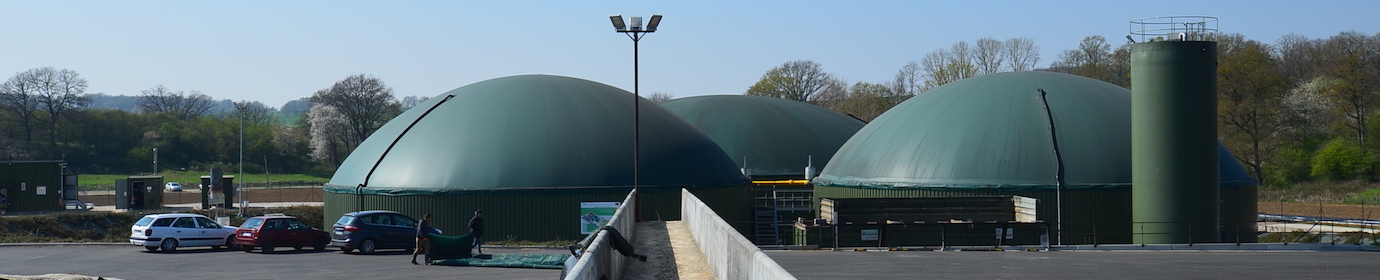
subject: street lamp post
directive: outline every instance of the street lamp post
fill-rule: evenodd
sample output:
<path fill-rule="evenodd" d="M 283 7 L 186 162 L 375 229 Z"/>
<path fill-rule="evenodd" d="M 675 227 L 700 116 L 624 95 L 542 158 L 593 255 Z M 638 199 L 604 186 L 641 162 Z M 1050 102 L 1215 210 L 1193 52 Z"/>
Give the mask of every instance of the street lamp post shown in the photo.
<path fill-rule="evenodd" d="M 633 179 L 635 195 L 640 198 L 640 193 L 639 189 L 640 185 L 640 146 L 640 117 L 638 73 L 638 43 L 646 34 L 655 32 L 662 18 L 662 15 L 652 15 L 644 28 L 642 21 L 642 17 L 631 17 L 631 22 L 625 24 L 624 20 L 620 14 L 610 15 L 611 21 L 617 32 L 626 34 L 634 43 L 634 117 L 634 181 Z M 641 199 L 636 199 L 635 211 L 636 221 L 641 221 Z"/>
<path fill-rule="evenodd" d="M 239 197 L 240 204 L 244 206 L 243 181 L 244 180 L 243 173 L 243 165 L 244 129 L 245 111 L 248 107 L 248 102 L 234 102 L 236 108 L 240 116 L 239 155 L 239 174 L 236 179 L 237 186 L 236 193 Z M 245 213 L 245 209 L 241 209 L 240 213 Z"/>
<path fill-rule="evenodd" d="M 158 155 L 157 157 L 158 152 L 158 148 L 154 147 L 156 148 L 153 148 L 153 166 L 154 164 L 153 174 L 156 175 L 158 174 Z"/>

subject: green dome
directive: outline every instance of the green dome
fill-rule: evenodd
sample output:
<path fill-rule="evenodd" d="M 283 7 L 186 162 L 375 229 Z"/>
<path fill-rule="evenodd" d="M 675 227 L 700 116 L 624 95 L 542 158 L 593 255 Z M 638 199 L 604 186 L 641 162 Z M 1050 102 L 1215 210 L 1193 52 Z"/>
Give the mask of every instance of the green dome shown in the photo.
<path fill-rule="evenodd" d="M 340 166 L 328 185 L 335 188 L 353 187 L 363 182 L 376 161 L 379 165 L 368 183 L 368 189 L 396 194 L 433 191 L 450 192 L 532 189 L 542 190 L 629 187 L 633 186 L 633 122 L 632 93 L 604 84 L 570 77 L 539 75 L 523 75 L 486 80 L 452 90 L 408 110 L 383 126 L 360 145 Z M 645 99 L 639 99 L 641 110 L 640 184 L 645 187 L 701 187 L 747 184 L 730 159 L 706 136 L 677 116 Z M 380 156 L 405 128 L 448 95 L 455 95 L 416 123 L 379 162 Z"/>
<path fill-rule="evenodd" d="M 711 95 L 682 98 L 660 103 L 668 110 L 678 115 L 707 135 L 741 168 L 745 157 L 753 179 L 803 179 L 807 160 L 812 157 L 816 170 L 821 170 L 843 143 L 866 124 L 849 116 L 807 103 L 770 97 L 739 95 Z"/>
<path fill-rule="evenodd" d="M 1049 189 L 1055 186 L 1057 168 L 1048 117 L 1039 90 L 1046 92 L 1065 169 L 1065 187 L 1075 189 L 1084 188 L 1125 187 L 1131 184 L 1130 129 L 1130 90 L 1112 84 L 1080 76 L 1050 72 L 1007 72 L 980 76 L 953 82 L 920 94 L 884 113 L 853 136 L 839 151 L 813 182 L 818 185 L 872 188 L 1012 189 Z M 1255 184 L 1253 179 L 1238 170 L 1245 169 L 1222 149 L 1221 168 L 1223 185 Z"/>

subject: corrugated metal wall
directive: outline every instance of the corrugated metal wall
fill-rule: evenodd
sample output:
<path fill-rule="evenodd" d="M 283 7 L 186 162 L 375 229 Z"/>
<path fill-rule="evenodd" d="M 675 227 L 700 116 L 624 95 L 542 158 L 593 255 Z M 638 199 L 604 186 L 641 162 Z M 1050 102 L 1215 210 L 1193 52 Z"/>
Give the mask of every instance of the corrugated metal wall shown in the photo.
<path fill-rule="evenodd" d="M 62 202 L 62 166 L 60 162 L 14 162 L 10 163 L 0 163 L 0 184 L 5 185 L 9 205 L 6 211 L 38 211 L 59 210 L 63 209 Z M 39 195 L 39 187 L 43 187 L 45 194 Z"/>
<path fill-rule="evenodd" d="M 1107 189 L 1065 190 L 1063 194 L 1064 201 L 1063 210 L 1063 244 L 1122 243 L 1129 243 L 1131 230 L 1130 221 L 1130 188 Z M 1052 231 L 1057 229 L 1056 220 L 1057 212 L 1056 195 L 1053 190 L 1016 191 L 994 190 L 950 190 L 912 189 L 894 190 L 815 186 L 815 217 L 818 217 L 818 198 L 883 198 L 983 196 L 1016 195 L 1038 199 L 1037 218 L 1049 223 Z M 1051 243 L 1058 243 L 1058 235 L 1051 235 Z"/>
<path fill-rule="evenodd" d="M 1222 200 L 1223 238 L 1222 242 L 1239 242 L 1254 243 L 1258 241 L 1256 223 L 1258 215 L 1258 188 L 1254 186 L 1244 186 L 1237 188 L 1223 188 L 1221 194 Z"/>
<path fill-rule="evenodd" d="M 449 235 L 456 235 L 468 232 L 467 224 L 476 209 L 483 209 L 485 214 L 486 240 L 504 240 L 509 239 L 535 241 L 565 240 L 576 241 L 584 237 L 579 230 L 579 202 L 622 202 L 628 193 L 624 190 L 619 192 L 547 195 L 539 194 L 485 195 L 449 195 L 385 196 L 369 195 L 364 197 L 364 210 L 392 210 L 416 217 L 429 213 L 433 214 L 432 226 L 439 228 Z M 691 189 L 728 221 L 750 221 L 751 202 L 750 191 L 746 186 Z M 679 188 L 666 191 L 642 192 L 643 220 L 679 220 Z M 344 213 L 358 211 L 356 195 L 325 192 L 324 196 L 323 227 L 331 225 Z M 733 224 L 742 231 L 746 225 Z"/>

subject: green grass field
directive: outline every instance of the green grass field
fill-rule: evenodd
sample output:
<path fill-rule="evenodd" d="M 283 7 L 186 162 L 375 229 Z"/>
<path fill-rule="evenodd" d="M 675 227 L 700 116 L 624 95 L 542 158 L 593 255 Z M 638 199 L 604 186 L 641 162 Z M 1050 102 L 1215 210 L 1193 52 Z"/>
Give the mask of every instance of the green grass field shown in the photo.
<path fill-rule="evenodd" d="M 243 182 L 248 185 L 261 186 L 287 186 L 310 185 L 322 185 L 330 180 L 327 178 L 298 174 L 253 174 L 245 173 Z M 103 174 L 84 174 L 78 176 L 79 188 L 83 190 L 112 190 L 115 180 L 124 179 L 133 175 Z M 179 182 L 186 188 L 194 188 L 200 181 L 200 176 L 210 175 L 204 172 L 165 171 L 158 173 L 164 176 L 164 182 Z M 225 175 L 238 175 L 233 173 Z"/>

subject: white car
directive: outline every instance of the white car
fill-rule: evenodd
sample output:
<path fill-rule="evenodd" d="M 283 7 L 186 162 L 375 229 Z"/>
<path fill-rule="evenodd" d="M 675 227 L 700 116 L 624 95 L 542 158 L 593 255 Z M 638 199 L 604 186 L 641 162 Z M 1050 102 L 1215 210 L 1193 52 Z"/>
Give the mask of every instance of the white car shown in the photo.
<path fill-rule="evenodd" d="M 168 214 L 153 214 L 144 216 L 132 226 L 130 240 L 131 244 L 144 247 L 150 252 L 161 250 L 165 252 L 172 252 L 181 247 L 209 246 L 214 249 L 218 249 L 223 246 L 227 247 L 233 247 L 235 241 L 234 234 L 238 227 L 224 226 L 203 215 L 186 213 L 172 213 Z"/>
<path fill-rule="evenodd" d="M 165 184 L 165 190 L 170 191 L 176 192 L 180 192 L 183 191 L 182 186 L 177 182 L 169 182 Z"/>

